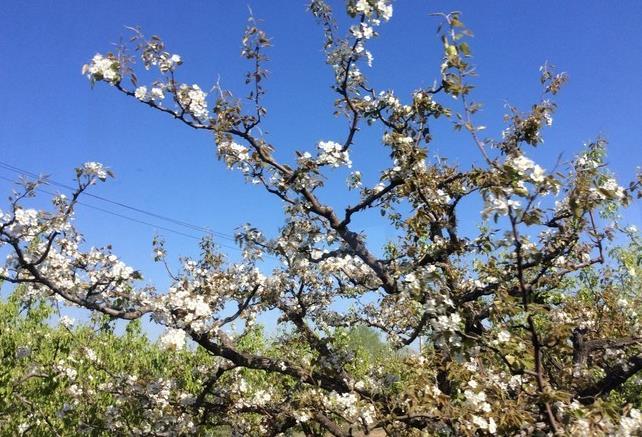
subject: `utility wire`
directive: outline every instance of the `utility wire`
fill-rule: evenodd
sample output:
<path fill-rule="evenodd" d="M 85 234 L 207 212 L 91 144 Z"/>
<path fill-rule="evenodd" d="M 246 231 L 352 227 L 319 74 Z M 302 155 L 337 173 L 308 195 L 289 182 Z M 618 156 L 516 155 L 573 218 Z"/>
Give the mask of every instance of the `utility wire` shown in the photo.
<path fill-rule="evenodd" d="M 128 216 L 111 211 L 92 205 L 79 201 L 75 202 L 81 206 L 93 209 L 115 216 L 128 220 L 142 224 L 150 226 L 167 231 L 189 238 L 199 240 L 202 238 L 189 234 L 169 228 L 164 227 Z M 36 190 L 45 194 L 54 196 L 57 194 L 52 192 L 45 190 L 41 188 L 36 188 Z M 0 179 L 13 183 L 15 183 L 15 181 L 8 177 L 0 176 Z"/>
<path fill-rule="evenodd" d="M 135 207 L 97 195 L 86 192 L 82 192 L 83 196 L 84 195 L 140 213 L 200 232 L 204 234 L 214 236 L 232 241 L 236 241 L 235 237 L 219 232 L 213 231 L 207 228 L 195 225 Z M 165 231 L 188 238 L 200 241 L 200 237 L 170 228 L 152 223 L 79 201 L 76 201 L 79 205 L 130 221 L 148 226 Z M 40 175 L 14 166 L 0 160 L 0 169 L 9 170 L 24 176 L 25 174 L 35 178 L 40 178 Z M 44 183 L 50 185 L 54 185 L 68 190 L 72 192 L 76 189 L 65 184 L 47 178 Z M 217 245 L 231 250 L 240 251 L 240 247 L 224 244 L 217 241 Z M 57 194 L 38 187 L 36 190 L 49 195 L 55 196 Z M 15 180 L 0 175 L 1 179 L 15 184 Z M 276 256 L 265 254 L 270 258 L 277 260 Z"/>
<path fill-rule="evenodd" d="M 228 234 L 210 230 L 210 229 L 193 224 L 156 213 L 152 212 L 103 197 L 92 193 L 84 192 L 83 195 L 97 199 L 111 204 L 162 220 L 199 232 L 212 235 L 231 241 L 235 241 L 234 237 Z M 16 167 L 0 160 L 0 167 L 13 172 L 23 175 L 28 175 L 35 178 L 39 178 L 41 176 L 33 172 Z M 54 185 L 71 191 L 75 191 L 75 188 L 48 178 L 43 183 L 50 185 Z M 109 211 L 110 214 L 116 215 L 116 213 Z M 140 223 L 145 223 L 139 220 Z M 96 209 L 99 207 L 92 207 Z"/>
<path fill-rule="evenodd" d="M 203 238 L 197 236 L 173 229 L 148 222 L 139 219 L 115 212 L 79 201 L 75 203 L 84 207 L 92 209 L 114 216 L 161 230 L 195 240 L 199 241 Z M 239 251 L 240 248 L 218 242 L 217 245 L 229 249 Z M 37 191 L 50 195 L 55 196 L 55 193 L 40 188 L 36 188 Z M 15 180 L 0 175 L 0 179 L 13 183 L 15 183 Z"/>

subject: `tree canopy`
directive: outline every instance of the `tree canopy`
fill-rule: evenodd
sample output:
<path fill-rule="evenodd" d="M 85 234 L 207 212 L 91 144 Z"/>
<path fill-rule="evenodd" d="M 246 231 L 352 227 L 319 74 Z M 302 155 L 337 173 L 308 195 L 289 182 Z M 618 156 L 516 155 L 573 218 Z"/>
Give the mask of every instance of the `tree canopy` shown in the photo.
<path fill-rule="evenodd" d="M 390 0 L 347 0 L 344 10 L 334 11 L 324 0 L 312 0 L 308 7 L 318 23 L 327 62 L 333 73 L 334 115 L 346 120 L 345 136 L 325 139 L 285 160 L 266 132 L 267 61 L 271 39 L 251 16 L 242 39 L 242 56 L 248 61 L 247 96 L 238 97 L 219 85 L 210 91 L 182 77 L 183 59 L 158 36 L 147 37 L 136 27 L 129 42 L 108 53 L 98 53 L 81 69 L 92 85 L 104 85 L 195 130 L 211 132 L 220 161 L 283 206 L 283 225 L 275 236 L 246 224 L 235 237 L 244 254 L 240 262 L 230 262 L 210 237 L 201 240 L 199 258 L 182 258 L 179 271 L 171 269 L 162 237 L 152 242 L 156 261 L 166 264 L 172 285 L 163 290 L 142 282 L 143 274 L 121 261 L 111 248 L 88 246 L 73 221 L 78 200 L 94 185 L 112 178 L 111 170 L 93 161 L 76 168 L 77 187 L 71 196 L 56 195 L 47 211 L 26 206 L 44 180 L 24 181 L 0 217 L 0 244 L 9 254 L 0 278 L 17 286 L 1 309 L 0 429 L 8 433 L 40 434 L 243 435 L 523 435 L 635 435 L 642 427 L 640 379 L 642 369 L 640 279 L 641 242 L 636 229 L 621 223 L 617 214 L 640 196 L 641 178 L 621 186 L 606 165 L 606 139 L 596 138 L 579 155 L 546 170 L 532 159 L 532 149 L 542 146 L 544 131 L 553 125 L 554 98 L 568 79 L 546 63 L 540 70 L 541 99 L 525 110 L 508 106 L 505 129 L 495 139 L 474 121 L 481 104 L 473 100 L 471 35 L 458 12 L 439 14 L 440 74 L 431 87 L 418 88 L 407 97 L 368 83 L 368 70 L 375 67 L 369 45 L 394 12 Z M 390 156 L 375 185 L 367 186 L 359 170 L 350 171 L 345 198 L 326 200 L 324 187 L 337 178 L 338 170 L 352 167 L 351 153 L 367 128 L 382 133 L 379 152 Z M 433 151 L 437 124 L 451 125 L 480 162 L 466 167 Z M 381 223 L 394 235 L 380 251 L 354 223 L 370 211 L 379 211 Z M 94 322 L 73 328 L 63 314 L 59 327 L 50 323 L 59 304 L 90 309 Z M 278 312 L 278 334 L 266 337 L 256 319 L 267 312 Z M 165 327 L 158 342 L 149 342 L 140 326 L 141 318 Z M 476 233 L 461 232 L 465 220 L 476 220 Z M 117 320 L 129 321 L 123 335 L 113 332 Z M 269 256 L 279 261 L 269 272 L 261 261 Z"/>

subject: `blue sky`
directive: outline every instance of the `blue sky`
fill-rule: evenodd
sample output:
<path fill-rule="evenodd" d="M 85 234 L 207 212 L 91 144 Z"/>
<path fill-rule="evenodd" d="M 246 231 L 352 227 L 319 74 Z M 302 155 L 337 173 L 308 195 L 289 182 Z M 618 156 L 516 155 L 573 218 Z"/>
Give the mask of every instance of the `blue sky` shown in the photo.
<path fill-rule="evenodd" d="M 207 133 L 194 131 L 100 84 L 93 91 L 79 70 L 97 51 L 106 52 L 120 36 L 128 37 L 125 25 L 140 25 L 147 35 L 158 34 L 166 41 L 169 51 L 182 54 L 181 80 L 209 89 L 219 77 L 222 85 L 243 96 L 243 74 L 249 66 L 240 58 L 240 39 L 250 6 L 273 40 L 266 102 L 269 112 L 265 126 L 280 158 L 291 159 L 294 149 L 311 150 L 319 140 L 339 140 L 345 132 L 343 121 L 332 117 L 331 74 L 321 54 L 322 34 L 305 8 L 306 0 L 81 2 L 41 1 L 7 2 L 0 11 L 0 54 L 3 60 L 0 69 L 0 134 L 1 160 L 31 171 L 50 174 L 54 180 L 70 183 L 74 167 L 85 161 L 100 161 L 111 167 L 118 177 L 93 193 L 231 235 L 240 224 L 250 222 L 272 233 L 281 223 L 281 206 L 272 196 L 242 182 L 242 178 L 216 161 L 213 138 Z M 369 77 L 377 88 L 394 88 L 402 98 L 417 87 L 430 85 L 438 76 L 440 46 L 435 31 L 438 21 L 430 12 L 459 10 L 475 35 L 471 43 L 478 72 L 474 97 L 485 105 L 477 120 L 493 135 L 500 134 L 505 102 L 526 109 L 539 97 L 538 68 L 546 60 L 569 74 L 570 82 L 556 100 L 559 105 L 553 128 L 546 132 L 544 146 L 533 155 L 542 164 L 551 165 L 561 153 L 567 159 L 600 134 L 610 141 L 609 161 L 621 184 L 631 179 L 642 159 L 642 79 L 642 40 L 639 36 L 642 5 L 639 1 L 502 1 L 484 2 L 397 0 L 393 20 L 381 28 L 381 36 L 370 45 L 375 58 Z M 151 241 L 156 229 L 80 207 L 77 221 L 91 245 L 113 244 L 116 253 L 145 273 L 148 279 L 161 285 L 167 282 L 162 268 L 151 261 Z M 446 122 L 436 127 L 434 150 L 465 166 L 481 158 L 466 136 L 455 136 Z M 385 162 L 388 153 L 377 142 L 378 132 L 360 134 L 353 154 L 354 168 L 363 171 L 367 181 L 375 182 L 377 165 Z M 170 256 L 197 254 L 196 241 L 160 231 L 167 237 Z M 378 243 L 389 233 L 369 218 L 356 224 L 373 234 Z M 324 193 L 327 202 L 345 207 L 345 194 L 333 188 Z M 638 224 L 642 222 L 639 205 L 626 211 L 626 220 Z M 87 198 L 87 203 L 134 216 L 131 212 Z M 475 210 L 463 223 L 471 226 L 480 218 Z M 9 184 L 0 180 L 0 190 L 8 194 Z M 135 215 L 142 220 L 163 224 L 160 220 Z M 17 176 L 0 169 L 1 177 Z M 331 1 L 338 10 L 344 3 Z"/>

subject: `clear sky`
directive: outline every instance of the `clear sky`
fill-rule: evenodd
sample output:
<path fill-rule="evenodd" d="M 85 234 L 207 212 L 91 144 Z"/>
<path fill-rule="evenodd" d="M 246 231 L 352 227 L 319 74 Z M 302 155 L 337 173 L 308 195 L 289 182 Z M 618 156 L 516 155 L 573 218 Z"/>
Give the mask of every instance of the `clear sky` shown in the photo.
<path fill-rule="evenodd" d="M 208 89 L 217 81 L 243 95 L 242 75 L 249 66 L 240 58 L 240 38 L 250 6 L 273 39 L 266 103 L 269 111 L 265 127 L 280 157 L 290 158 L 294 149 L 312 150 L 318 140 L 339 140 L 344 134 L 343 122 L 332 117 L 331 74 L 321 54 L 322 34 L 305 8 L 306 0 L 117 1 L 101 2 L 41 1 L 5 2 L 0 10 L 0 96 L 0 160 L 31 171 L 51 174 L 54 180 L 70 183 L 74 167 L 85 161 L 101 161 L 113 169 L 118 178 L 93 193 L 228 234 L 246 221 L 272 232 L 281 224 L 281 205 L 272 197 L 253 186 L 243 185 L 241 175 L 229 172 L 216 160 L 213 140 L 207 132 L 196 132 L 100 84 L 93 91 L 79 70 L 97 51 L 108 52 L 111 43 L 129 35 L 124 25 L 140 25 L 146 34 L 158 34 L 166 41 L 169 51 L 183 56 L 180 80 Z M 642 39 L 638 30 L 642 17 L 642 2 L 635 0 L 611 2 L 592 0 L 556 1 L 457 1 L 399 0 L 394 3 L 394 16 L 371 46 L 375 59 L 370 79 L 377 88 L 394 88 L 402 98 L 415 88 L 429 85 L 438 77 L 440 46 L 435 31 L 437 21 L 429 12 L 460 10 L 475 36 L 471 43 L 479 73 L 473 98 L 486 104 L 477 121 L 487 126 L 489 134 L 500 134 L 505 102 L 526 109 L 539 97 L 538 67 L 547 60 L 569 74 L 570 82 L 556 100 L 559 105 L 553 128 L 546 131 L 544 146 L 534 156 L 541 164 L 551 165 L 560 153 L 568 159 L 587 142 L 601 134 L 610 141 L 609 161 L 621 184 L 631 179 L 642 160 L 642 79 Z M 78 223 L 92 245 L 112 243 L 116 252 L 156 283 L 166 283 L 161 268 L 151 262 L 151 239 L 156 229 L 80 207 Z M 447 122 L 435 134 L 435 151 L 465 165 L 480 159 L 472 143 L 464 136 L 452 136 Z M 355 168 L 363 171 L 367 181 L 374 182 L 376 164 L 386 161 L 387 153 L 376 140 L 379 133 L 360 135 L 352 157 Z M 196 241 L 160 231 L 167 236 L 170 257 L 196 253 Z M 386 234 L 368 219 L 359 224 L 381 241 Z M 634 206 L 625 214 L 629 223 L 642 223 L 640 206 Z M 330 189 L 325 198 L 334 205 L 346 206 L 338 190 Z M 86 198 L 87 203 L 134 216 L 132 212 Z M 9 183 L 0 180 L 0 191 L 8 193 Z M 478 212 L 471 212 L 469 225 L 479 220 Z M 17 175 L 0 169 L 0 176 L 13 178 Z M 164 224 L 159 220 L 137 215 L 139 219 Z M 339 10 L 344 2 L 330 2 Z"/>

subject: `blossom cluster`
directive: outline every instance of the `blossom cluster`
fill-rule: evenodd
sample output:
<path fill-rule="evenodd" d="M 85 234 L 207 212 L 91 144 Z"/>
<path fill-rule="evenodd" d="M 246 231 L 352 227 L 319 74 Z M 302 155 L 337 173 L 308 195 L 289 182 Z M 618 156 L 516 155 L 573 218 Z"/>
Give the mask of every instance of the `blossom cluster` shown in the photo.
<path fill-rule="evenodd" d="M 167 329 L 159 339 L 159 343 L 163 348 L 173 350 L 181 350 L 185 346 L 185 342 L 186 334 L 184 330 L 171 328 Z"/>
<path fill-rule="evenodd" d="M 225 162 L 229 169 L 238 166 L 243 166 L 242 169 L 245 173 L 247 171 L 246 162 L 249 161 L 250 157 L 248 148 L 233 141 L 227 141 L 218 143 L 218 154 Z"/>
<path fill-rule="evenodd" d="M 136 88 L 135 93 L 135 97 L 140 100 L 145 102 L 152 101 L 158 103 L 162 101 L 165 97 L 164 90 L 162 86 L 153 86 L 150 91 L 146 86 L 141 86 Z"/>
<path fill-rule="evenodd" d="M 491 192 L 486 195 L 485 202 L 485 206 L 481 214 L 484 217 L 488 217 L 494 214 L 501 216 L 508 215 L 509 211 L 519 210 L 521 206 L 520 201 L 512 199 L 503 194 L 497 195 Z"/>
<path fill-rule="evenodd" d="M 375 17 L 387 21 L 391 19 L 393 12 L 393 8 L 389 0 L 349 0 L 347 5 L 348 13 L 352 15 L 362 14 L 371 19 L 371 20 Z"/>
<path fill-rule="evenodd" d="M 352 165 L 352 161 L 350 160 L 348 151 L 344 149 L 341 144 L 331 141 L 322 141 L 317 144 L 319 155 L 317 161 L 319 164 L 323 165 L 327 164 L 333 167 L 347 166 L 349 169 Z"/>
<path fill-rule="evenodd" d="M 92 82 L 104 81 L 112 85 L 118 84 L 122 78 L 120 61 L 112 54 L 103 55 L 98 53 L 92 59 L 90 63 L 83 65 L 82 70 L 82 74 L 87 76 Z"/>
<path fill-rule="evenodd" d="M 114 176 L 110 169 L 109 169 L 102 164 L 98 162 L 86 162 L 81 166 L 76 169 L 76 176 L 79 178 L 84 178 L 88 180 L 89 184 L 95 184 L 96 179 L 104 182 L 108 177 Z M 66 197 L 60 197 L 59 200 L 63 201 Z"/>
<path fill-rule="evenodd" d="M 196 84 L 190 86 L 186 84 L 182 84 L 176 92 L 176 97 L 181 108 L 189 113 L 197 119 L 204 120 L 209 117 L 208 105 L 206 99 L 207 93 L 203 92 L 200 87 Z"/>
<path fill-rule="evenodd" d="M 545 172 L 542 167 L 541 167 L 524 155 L 518 155 L 507 161 L 506 165 L 516 171 L 520 177 L 524 178 L 525 177 L 535 183 L 540 183 L 544 181 Z"/>

